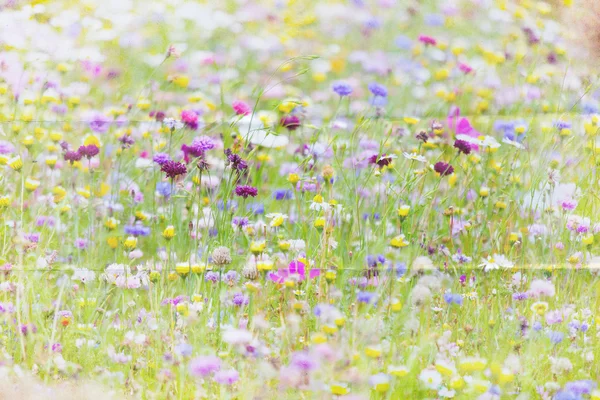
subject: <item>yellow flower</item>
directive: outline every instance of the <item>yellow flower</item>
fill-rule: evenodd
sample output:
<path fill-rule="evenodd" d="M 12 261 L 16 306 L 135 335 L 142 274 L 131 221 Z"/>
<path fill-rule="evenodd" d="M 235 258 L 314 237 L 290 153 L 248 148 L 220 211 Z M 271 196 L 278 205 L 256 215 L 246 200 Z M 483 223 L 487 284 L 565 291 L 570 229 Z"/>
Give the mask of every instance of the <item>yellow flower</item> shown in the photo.
<path fill-rule="evenodd" d="M 336 271 L 334 270 L 327 270 L 325 274 L 325 279 L 329 282 L 331 282 L 335 280 L 336 278 Z"/>
<path fill-rule="evenodd" d="M 116 219 L 111 217 L 112 218 L 108 218 L 105 223 L 105 227 L 109 230 L 115 230 L 119 223 L 119 220 Z"/>
<path fill-rule="evenodd" d="M 405 217 L 409 214 L 410 210 L 410 206 L 406 205 L 402 205 L 397 211 L 399 216 L 401 217 Z"/>
<path fill-rule="evenodd" d="M 172 81 L 175 85 L 181 88 L 187 88 L 189 84 L 190 80 L 190 78 L 186 75 L 179 75 L 175 77 L 174 77 Z"/>
<path fill-rule="evenodd" d="M 318 229 L 319 230 L 323 229 L 325 225 L 325 219 L 322 217 L 318 217 L 314 222 L 314 227 Z"/>
<path fill-rule="evenodd" d="M 35 140 L 33 136 L 29 135 L 24 138 L 23 139 L 21 142 L 24 146 L 28 148 L 32 146 L 34 144 Z"/>
<path fill-rule="evenodd" d="M 8 164 L 10 168 L 16 171 L 20 171 L 22 169 L 23 165 L 22 159 L 21 159 L 20 155 L 18 155 L 8 160 Z"/>
<path fill-rule="evenodd" d="M 186 275 L 190 272 L 191 268 L 189 263 L 183 262 L 181 263 L 177 263 L 175 267 L 175 271 L 180 275 Z"/>
<path fill-rule="evenodd" d="M 294 185 L 300 180 L 300 179 L 299 175 L 294 173 L 290 173 L 288 176 L 287 181 Z"/>
<path fill-rule="evenodd" d="M 479 195 L 482 197 L 486 197 L 489 196 L 490 192 L 490 189 L 487 187 L 481 187 L 479 191 Z"/>
<path fill-rule="evenodd" d="M 582 236 L 582 243 L 585 245 L 592 245 L 594 242 L 594 236 L 592 233 L 588 233 Z"/>
<path fill-rule="evenodd" d="M 109 237 L 107 240 L 107 244 L 108 244 L 110 248 L 115 249 L 118 245 L 118 238 L 114 237 Z"/>
<path fill-rule="evenodd" d="M 341 396 L 345 395 L 350 392 L 346 384 L 340 383 L 335 383 L 330 386 L 330 390 L 333 395 L 337 396 Z"/>
<path fill-rule="evenodd" d="M 128 236 L 124 242 L 124 247 L 127 249 L 134 249 L 137 245 L 137 238 L 133 236 Z"/>
<path fill-rule="evenodd" d="M 24 183 L 24 185 L 27 190 L 31 192 L 35 191 L 40 185 L 42 183 L 38 180 L 33 178 L 27 178 Z"/>
<path fill-rule="evenodd" d="M 49 134 L 50 139 L 54 142 L 58 142 L 62 140 L 63 136 L 61 132 L 53 131 Z"/>
<path fill-rule="evenodd" d="M 531 311 L 541 316 L 545 314 L 548 309 L 548 303 L 546 302 L 539 301 L 534 303 L 533 303 L 531 307 Z"/>
<path fill-rule="evenodd" d="M 408 244 L 405 240 L 405 238 L 404 234 L 401 234 L 395 237 L 390 240 L 390 245 L 395 248 L 400 248 L 408 246 Z"/>
<path fill-rule="evenodd" d="M 259 254 L 263 252 L 266 248 L 266 243 L 264 242 L 252 242 L 250 246 L 250 251 L 255 254 Z"/>
<path fill-rule="evenodd" d="M 279 246 L 280 250 L 285 251 L 289 250 L 291 246 L 290 242 L 286 240 L 280 240 L 278 243 L 278 248 Z"/>
<path fill-rule="evenodd" d="M 45 160 L 46 165 L 52 168 L 56 165 L 58 158 L 57 156 L 47 156 Z"/>
<path fill-rule="evenodd" d="M 410 117 L 404 117 L 403 120 L 406 124 L 410 125 L 414 125 L 418 123 L 419 121 L 419 119 L 418 118 Z"/>
<path fill-rule="evenodd" d="M 405 366 L 394 366 L 392 365 L 388 367 L 388 373 L 393 376 L 400 377 L 406 376 L 409 372 L 409 369 Z"/>
<path fill-rule="evenodd" d="M 382 351 L 381 346 L 377 345 L 375 346 L 367 346 L 365 349 L 365 353 L 368 357 L 373 358 L 378 358 L 382 355 Z"/>
<path fill-rule="evenodd" d="M 395 312 L 400 312 L 403 306 L 402 302 L 399 299 L 395 298 L 391 300 L 391 310 Z"/>
<path fill-rule="evenodd" d="M 8 207 L 10 204 L 10 198 L 7 196 L 0 196 L 0 209 Z"/>
<path fill-rule="evenodd" d="M 163 232 L 162 235 L 166 240 L 171 240 L 175 235 L 175 230 L 174 226 L 170 225 L 171 226 L 166 227 Z"/>
<path fill-rule="evenodd" d="M 195 264 L 191 265 L 191 271 L 194 273 L 198 274 L 204 272 L 206 269 L 206 264 L 202 263 L 198 264 Z"/>
<path fill-rule="evenodd" d="M 469 373 L 479 371 L 483 371 L 487 365 L 487 361 L 484 359 L 476 357 L 469 357 L 462 360 L 459 364 L 459 368 L 464 371 Z"/>

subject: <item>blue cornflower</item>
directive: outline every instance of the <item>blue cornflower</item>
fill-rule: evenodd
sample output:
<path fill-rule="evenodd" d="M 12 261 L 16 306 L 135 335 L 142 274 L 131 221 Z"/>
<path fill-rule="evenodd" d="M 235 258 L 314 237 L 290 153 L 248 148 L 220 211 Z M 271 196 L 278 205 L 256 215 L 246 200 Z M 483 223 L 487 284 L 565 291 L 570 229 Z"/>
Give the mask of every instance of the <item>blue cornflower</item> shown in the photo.
<path fill-rule="evenodd" d="M 548 336 L 552 343 L 554 344 L 558 344 L 562 342 L 564 338 L 564 334 L 562 332 L 554 331 L 550 331 L 549 333 L 548 331 Z"/>
<path fill-rule="evenodd" d="M 353 88 L 348 83 L 340 81 L 341 82 L 338 82 L 334 83 L 332 87 L 333 91 L 341 97 L 348 96 L 353 93 Z"/>
<path fill-rule="evenodd" d="M 289 200 L 293 199 L 293 191 L 289 189 L 278 189 L 273 192 L 273 198 L 276 200 Z"/>
<path fill-rule="evenodd" d="M 376 294 L 371 292 L 359 292 L 357 295 L 357 301 L 361 303 L 372 304 L 376 303 Z"/>
<path fill-rule="evenodd" d="M 259 215 L 264 213 L 264 204 L 262 203 L 252 203 L 247 205 L 246 209 L 254 214 Z"/>
<path fill-rule="evenodd" d="M 396 46 L 404 50 L 409 50 L 411 49 L 413 45 L 413 41 L 408 37 L 403 35 L 399 35 L 401 36 L 396 37 L 395 42 Z"/>
<path fill-rule="evenodd" d="M 147 236 L 149 235 L 151 231 L 149 227 L 144 227 L 141 223 L 137 223 L 133 225 L 125 225 L 124 227 L 124 231 L 127 235 L 138 236 Z"/>
<path fill-rule="evenodd" d="M 368 85 L 368 87 L 372 94 L 376 97 L 387 97 L 388 93 L 387 88 L 384 86 L 374 82 Z"/>
<path fill-rule="evenodd" d="M 463 304 L 463 296 L 459 294 L 454 294 L 449 292 L 444 294 L 444 299 L 447 304 L 455 304 L 459 305 L 459 306 Z"/>
<path fill-rule="evenodd" d="M 156 186 L 156 192 L 159 196 L 164 197 L 168 197 L 171 195 L 172 191 L 172 187 L 170 183 L 168 182 L 158 182 Z"/>
<path fill-rule="evenodd" d="M 541 330 L 542 328 L 542 324 L 538 321 L 534 322 L 534 323 L 532 327 L 535 332 L 536 330 L 536 332 Z"/>

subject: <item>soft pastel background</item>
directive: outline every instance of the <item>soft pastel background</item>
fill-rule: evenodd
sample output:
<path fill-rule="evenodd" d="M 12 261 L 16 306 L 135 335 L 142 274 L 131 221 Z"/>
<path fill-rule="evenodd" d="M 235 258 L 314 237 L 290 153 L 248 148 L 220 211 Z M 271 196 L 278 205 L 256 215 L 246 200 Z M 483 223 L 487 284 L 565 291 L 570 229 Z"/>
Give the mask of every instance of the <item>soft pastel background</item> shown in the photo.
<path fill-rule="evenodd" d="M 600 112 L 597 65 L 600 52 L 600 6 L 594 1 L 461 0 L 233 1 L 2 1 L 0 14 L 0 398 L 281 399 L 442 399 L 600 399 L 599 380 L 600 228 L 597 165 Z"/>

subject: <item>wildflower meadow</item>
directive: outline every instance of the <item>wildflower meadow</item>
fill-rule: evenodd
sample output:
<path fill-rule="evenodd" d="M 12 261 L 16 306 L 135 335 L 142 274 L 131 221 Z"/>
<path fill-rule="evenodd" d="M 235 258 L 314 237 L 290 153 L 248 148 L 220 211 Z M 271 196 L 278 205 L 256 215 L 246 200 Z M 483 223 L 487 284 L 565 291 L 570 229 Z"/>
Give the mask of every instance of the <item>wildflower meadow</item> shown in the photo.
<path fill-rule="evenodd" d="M 0 399 L 513 399 L 600 400 L 600 143 L 600 3 L 593 0 L 37 0 L 0 0 Z"/>

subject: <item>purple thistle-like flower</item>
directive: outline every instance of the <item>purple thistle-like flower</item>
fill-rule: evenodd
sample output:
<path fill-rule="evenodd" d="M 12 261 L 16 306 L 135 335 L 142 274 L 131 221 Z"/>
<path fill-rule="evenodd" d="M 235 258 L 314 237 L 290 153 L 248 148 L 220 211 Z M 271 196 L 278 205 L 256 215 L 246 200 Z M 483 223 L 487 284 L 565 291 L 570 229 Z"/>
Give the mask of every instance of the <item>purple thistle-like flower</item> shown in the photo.
<path fill-rule="evenodd" d="M 281 118 L 280 123 L 281 125 L 291 131 L 292 131 L 300 127 L 300 120 L 298 116 L 292 115 L 288 115 Z"/>
<path fill-rule="evenodd" d="M 168 154 L 164 153 L 156 153 L 153 158 L 153 161 L 159 165 L 161 165 L 161 166 L 167 162 L 170 158 Z"/>
<path fill-rule="evenodd" d="M 442 176 L 445 176 L 450 175 L 454 172 L 454 168 L 449 164 L 441 161 L 437 162 L 434 166 L 434 170 Z"/>
<path fill-rule="evenodd" d="M 385 153 L 380 156 L 376 154 L 370 157 L 369 159 L 369 163 L 372 164 L 376 164 L 381 168 L 382 168 L 391 164 L 392 160 L 393 159 L 385 154 Z"/>
<path fill-rule="evenodd" d="M 167 177 L 173 179 L 180 175 L 187 173 L 187 169 L 185 164 L 178 162 L 170 160 L 161 165 L 161 171 L 165 173 Z"/>
<path fill-rule="evenodd" d="M 454 143 L 454 147 L 461 153 L 462 153 L 466 155 L 470 154 L 472 149 L 470 144 L 466 141 L 462 140 L 456 140 Z"/>
<path fill-rule="evenodd" d="M 221 367 L 221 361 L 218 357 L 214 356 L 201 356 L 191 360 L 188 367 L 190 374 L 196 377 L 204 377 L 212 373 L 219 371 Z"/>
<path fill-rule="evenodd" d="M 197 157 L 201 157 L 206 151 L 214 149 L 216 145 L 210 137 L 205 136 L 195 138 L 189 146 L 185 144 L 181 147 L 187 162 L 189 160 L 189 156 Z"/>
<path fill-rule="evenodd" d="M 377 96 L 382 97 L 387 97 L 388 93 L 387 88 L 384 86 L 374 82 L 368 85 L 368 87 L 372 94 L 377 97 Z"/>
<path fill-rule="evenodd" d="M 341 97 L 348 96 L 352 94 L 353 90 L 352 86 L 345 82 L 337 82 L 333 84 L 332 89 L 333 91 Z"/>
<path fill-rule="evenodd" d="M 239 379 L 239 374 L 236 370 L 232 369 L 229 370 L 219 371 L 215 374 L 214 378 L 215 382 L 220 383 L 218 384 L 230 385 L 238 381 Z"/>
<path fill-rule="evenodd" d="M 257 189 L 251 186 L 245 185 L 240 185 L 242 186 L 237 186 L 235 189 L 235 193 L 236 195 L 244 198 L 251 197 L 256 197 L 258 193 Z"/>
<path fill-rule="evenodd" d="M 90 129 L 95 132 L 102 133 L 106 132 L 109 128 L 111 123 L 110 119 L 104 115 L 100 114 L 95 114 L 91 121 L 89 123 Z"/>
<path fill-rule="evenodd" d="M 77 161 L 81 160 L 82 156 L 79 152 L 68 150 L 64 155 L 64 160 L 69 162 L 72 164 L 76 161 Z"/>
<path fill-rule="evenodd" d="M 78 150 L 78 153 L 83 157 L 90 159 L 98 154 L 99 154 L 99 148 L 95 145 L 91 144 L 91 145 L 84 146 L 80 146 Z"/>
<path fill-rule="evenodd" d="M 230 149 L 226 149 L 225 152 L 225 156 L 226 154 L 228 164 L 230 165 L 232 169 L 236 171 L 241 172 L 247 169 L 248 167 L 247 163 L 237 154 L 233 153 Z"/>
<path fill-rule="evenodd" d="M 204 275 L 204 279 L 213 283 L 216 283 L 219 279 L 219 274 L 212 271 L 209 271 Z"/>

